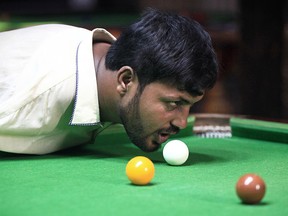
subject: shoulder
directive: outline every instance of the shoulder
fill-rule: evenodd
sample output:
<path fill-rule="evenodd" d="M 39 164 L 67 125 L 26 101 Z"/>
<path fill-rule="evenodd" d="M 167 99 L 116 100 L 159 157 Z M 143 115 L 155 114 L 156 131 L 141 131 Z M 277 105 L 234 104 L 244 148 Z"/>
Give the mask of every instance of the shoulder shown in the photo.
<path fill-rule="evenodd" d="M 15 29 L 9 31 L 1 32 L 0 35 L 1 40 L 17 40 L 21 39 L 21 41 L 28 40 L 36 40 L 54 37 L 62 35 L 68 35 L 72 37 L 79 37 L 79 36 L 83 37 L 83 35 L 91 34 L 93 33 L 89 30 L 83 28 L 62 24 L 45 24 L 43 25 L 39 25 L 31 26 L 23 28 Z"/>

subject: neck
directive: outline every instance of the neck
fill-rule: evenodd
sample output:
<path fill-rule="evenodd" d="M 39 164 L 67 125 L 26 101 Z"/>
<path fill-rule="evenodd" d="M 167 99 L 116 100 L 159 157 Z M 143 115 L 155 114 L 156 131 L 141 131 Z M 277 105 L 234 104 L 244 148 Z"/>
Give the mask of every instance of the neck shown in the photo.
<path fill-rule="evenodd" d="M 100 118 L 101 122 L 107 122 L 120 123 L 119 115 L 118 114 L 116 87 L 116 73 L 105 68 L 105 57 L 110 46 L 111 45 L 105 44 L 100 43 L 93 46 L 94 56 L 95 67 L 96 71 L 95 70 L 97 81 L 98 95 L 100 114 Z"/>

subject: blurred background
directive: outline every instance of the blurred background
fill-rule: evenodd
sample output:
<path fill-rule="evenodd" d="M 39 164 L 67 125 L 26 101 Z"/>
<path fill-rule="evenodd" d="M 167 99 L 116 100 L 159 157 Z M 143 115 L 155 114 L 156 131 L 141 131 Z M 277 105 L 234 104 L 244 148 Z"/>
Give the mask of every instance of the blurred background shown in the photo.
<path fill-rule="evenodd" d="M 269 119 L 276 119 L 280 121 L 287 121 L 288 117 L 288 6 L 288 0 L 269 1 L 257 0 L 150 0 L 54 0 L 47 1 L 31 0 L 0 0 L 0 31 L 8 30 L 27 26 L 45 23 L 63 23 L 91 29 L 98 27 L 106 28 L 117 37 L 125 27 L 137 19 L 143 10 L 148 7 L 157 8 L 178 13 L 196 20 L 210 33 L 220 66 L 218 81 L 215 87 L 206 94 L 205 98 L 190 111 L 196 113 L 209 113 L 243 115 Z"/>

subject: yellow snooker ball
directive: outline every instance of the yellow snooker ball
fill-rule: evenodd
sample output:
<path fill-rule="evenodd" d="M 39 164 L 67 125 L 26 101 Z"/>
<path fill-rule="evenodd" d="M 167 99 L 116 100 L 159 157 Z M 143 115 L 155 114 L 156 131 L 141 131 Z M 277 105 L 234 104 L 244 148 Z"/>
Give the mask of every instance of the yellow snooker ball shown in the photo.
<path fill-rule="evenodd" d="M 132 184 L 139 185 L 147 185 L 153 179 L 155 171 L 154 165 L 152 161 L 148 158 L 143 156 L 136 156 L 129 161 L 126 166 L 126 174 L 128 178 L 132 183 Z"/>

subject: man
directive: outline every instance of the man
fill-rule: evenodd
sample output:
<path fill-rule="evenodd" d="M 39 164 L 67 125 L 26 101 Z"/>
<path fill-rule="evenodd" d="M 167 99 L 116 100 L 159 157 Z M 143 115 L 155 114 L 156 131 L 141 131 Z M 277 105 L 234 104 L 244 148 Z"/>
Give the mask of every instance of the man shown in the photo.
<path fill-rule="evenodd" d="M 173 134 L 178 133 L 180 129 L 185 128 L 191 106 L 202 98 L 206 90 L 214 85 L 217 74 L 217 66 L 216 59 L 209 36 L 198 23 L 183 17 L 155 10 L 148 10 L 143 15 L 140 20 L 124 30 L 117 41 L 110 33 L 103 29 L 96 29 L 91 31 L 66 25 L 50 24 L 9 31 L 0 33 L 0 51 L 1 55 L 0 74 L 0 150 L 9 152 L 31 154 L 45 154 L 78 145 L 93 142 L 93 138 L 103 129 L 113 123 L 122 123 L 131 141 L 145 152 L 155 151 Z"/>

